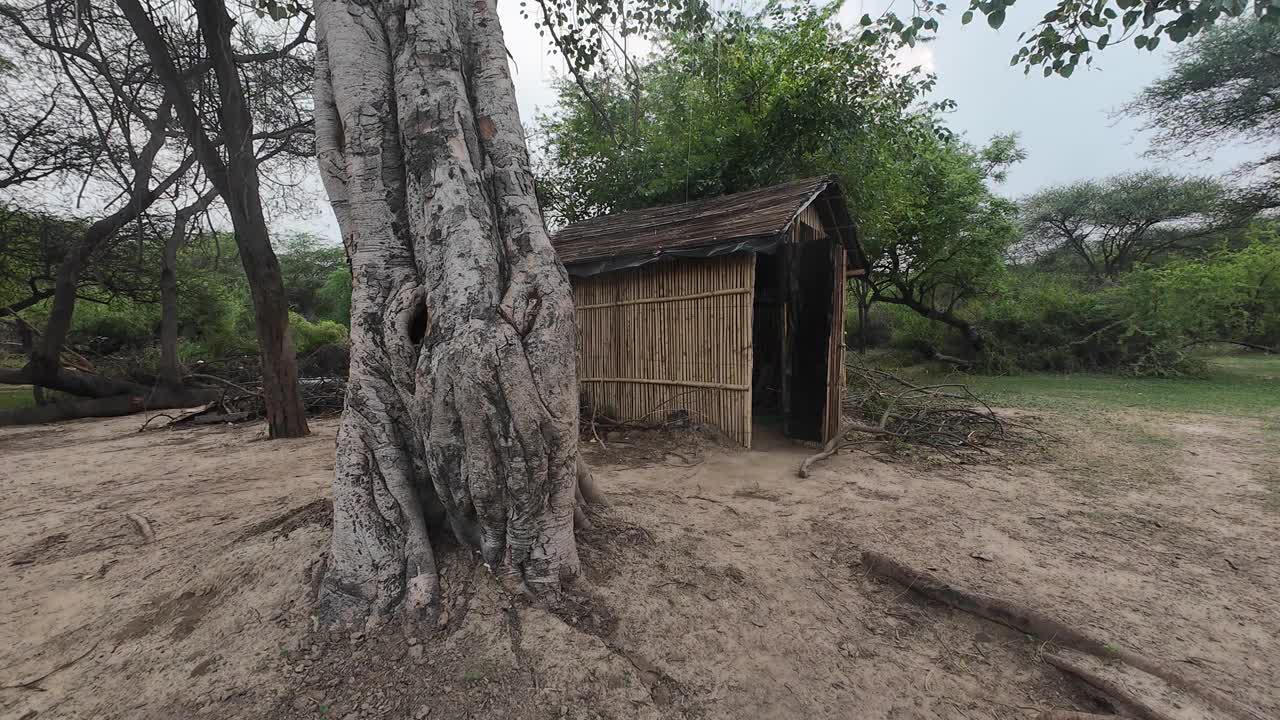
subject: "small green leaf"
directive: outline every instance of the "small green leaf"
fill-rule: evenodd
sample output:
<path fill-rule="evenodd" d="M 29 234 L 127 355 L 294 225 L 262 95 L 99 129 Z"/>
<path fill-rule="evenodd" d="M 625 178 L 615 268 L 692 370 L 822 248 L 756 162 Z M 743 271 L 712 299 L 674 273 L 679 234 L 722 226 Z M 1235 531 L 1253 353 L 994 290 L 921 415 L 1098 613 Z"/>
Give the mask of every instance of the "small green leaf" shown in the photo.
<path fill-rule="evenodd" d="M 1134 43 L 1137 48 L 1141 49 L 1147 47 L 1148 37 L 1144 35 L 1137 35 L 1134 39 Z"/>
<path fill-rule="evenodd" d="M 962 24 L 967 25 L 972 21 L 973 17 L 973 12 L 970 10 L 966 10 L 962 15 Z"/>
<path fill-rule="evenodd" d="M 999 29 L 1005 20 L 1005 10 L 1002 8 L 991 11 L 987 16 L 987 21 L 989 26 L 994 29 Z"/>
<path fill-rule="evenodd" d="M 1104 33 L 1097 38 L 1096 44 L 1098 49 L 1104 49 L 1107 45 L 1109 41 L 1109 33 Z"/>
<path fill-rule="evenodd" d="M 873 24 L 873 20 L 869 14 L 864 14 L 860 20 L 860 24 L 865 27 Z"/>
<path fill-rule="evenodd" d="M 1060 75 L 1065 78 L 1069 78 L 1074 70 L 1075 64 L 1069 64 L 1059 70 Z"/>

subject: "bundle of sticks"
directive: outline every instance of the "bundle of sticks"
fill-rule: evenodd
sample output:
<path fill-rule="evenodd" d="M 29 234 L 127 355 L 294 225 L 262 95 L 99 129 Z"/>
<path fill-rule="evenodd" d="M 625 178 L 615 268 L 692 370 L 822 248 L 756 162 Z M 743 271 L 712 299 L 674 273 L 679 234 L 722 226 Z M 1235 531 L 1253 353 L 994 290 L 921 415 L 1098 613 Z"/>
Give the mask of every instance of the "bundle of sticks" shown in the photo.
<path fill-rule="evenodd" d="M 806 478 L 812 465 L 846 448 L 892 453 L 906 449 L 925 450 L 957 465 L 990 459 L 992 447 L 1024 444 L 1032 433 L 1044 435 L 1043 431 L 1001 416 L 962 383 L 917 385 L 887 371 L 854 363 L 847 368 L 847 385 L 842 404 L 844 423 L 840 431 L 816 454 L 806 459 L 800 466 L 799 475 Z"/>

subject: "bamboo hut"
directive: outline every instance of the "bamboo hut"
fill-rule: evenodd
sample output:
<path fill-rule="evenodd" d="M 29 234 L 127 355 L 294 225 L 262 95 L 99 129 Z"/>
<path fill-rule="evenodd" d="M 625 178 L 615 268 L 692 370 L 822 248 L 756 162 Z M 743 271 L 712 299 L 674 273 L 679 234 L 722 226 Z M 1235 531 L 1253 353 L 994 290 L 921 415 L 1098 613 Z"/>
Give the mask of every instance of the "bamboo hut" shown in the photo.
<path fill-rule="evenodd" d="M 578 375 L 585 401 L 593 411 L 619 421 L 659 423 L 681 411 L 750 448 L 754 423 L 776 421 L 788 437 L 825 442 L 840 428 L 845 278 L 865 271 L 866 264 L 840 186 L 832 177 L 821 177 L 683 204 L 613 214 L 569 225 L 553 236 L 552 243 L 571 276 L 577 309 Z"/>

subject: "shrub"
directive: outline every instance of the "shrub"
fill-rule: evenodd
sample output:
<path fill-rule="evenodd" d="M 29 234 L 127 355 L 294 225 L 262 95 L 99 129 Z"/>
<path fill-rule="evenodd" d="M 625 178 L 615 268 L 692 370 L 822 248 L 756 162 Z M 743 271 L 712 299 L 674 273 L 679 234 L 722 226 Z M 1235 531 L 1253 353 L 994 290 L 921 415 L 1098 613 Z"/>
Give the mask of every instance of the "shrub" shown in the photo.
<path fill-rule="evenodd" d="M 304 355 L 324 345 L 337 344 L 345 345 L 350 338 L 346 327 L 336 322 L 328 320 L 323 320 L 313 323 L 300 315 L 291 311 L 289 315 L 289 322 L 293 337 L 295 352 L 299 355 Z"/>

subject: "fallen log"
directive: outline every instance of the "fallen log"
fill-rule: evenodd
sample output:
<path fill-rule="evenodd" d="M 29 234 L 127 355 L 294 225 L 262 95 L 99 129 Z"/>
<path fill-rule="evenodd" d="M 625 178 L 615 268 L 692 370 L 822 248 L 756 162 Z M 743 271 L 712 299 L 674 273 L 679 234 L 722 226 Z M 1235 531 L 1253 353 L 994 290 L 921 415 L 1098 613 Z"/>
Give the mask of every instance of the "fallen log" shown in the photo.
<path fill-rule="evenodd" d="M 864 551 L 861 556 L 862 564 L 869 572 L 894 581 L 925 596 L 964 611 L 1059 645 L 1107 660 L 1118 660 L 1163 680 L 1172 686 L 1202 698 L 1223 711 L 1242 720 L 1266 720 L 1262 714 L 1208 686 L 1144 655 L 1100 640 L 1066 625 L 1061 621 L 1029 608 L 1024 608 L 1004 599 L 977 593 L 952 585 L 929 573 L 915 570 L 884 555 L 871 551 Z"/>
<path fill-rule="evenodd" d="M 1142 720 L 1176 720 L 1167 714 L 1157 710 L 1118 684 L 1089 671 L 1059 655 L 1044 653 L 1041 657 L 1049 664 L 1078 679 L 1114 701 L 1117 706 L 1130 712 Z M 1045 720 L 1043 713 L 1040 720 Z M 1092 718 L 1098 716 L 1088 715 Z"/>
<path fill-rule="evenodd" d="M 185 408 L 203 404 L 218 396 L 218 390 L 167 390 L 163 388 L 157 388 L 142 394 L 126 394 L 97 398 L 59 401 L 40 406 L 23 408 L 0 412 L 0 426 L 39 424 L 86 418 L 122 416 L 150 410 Z"/>

